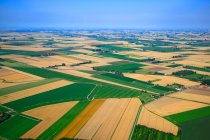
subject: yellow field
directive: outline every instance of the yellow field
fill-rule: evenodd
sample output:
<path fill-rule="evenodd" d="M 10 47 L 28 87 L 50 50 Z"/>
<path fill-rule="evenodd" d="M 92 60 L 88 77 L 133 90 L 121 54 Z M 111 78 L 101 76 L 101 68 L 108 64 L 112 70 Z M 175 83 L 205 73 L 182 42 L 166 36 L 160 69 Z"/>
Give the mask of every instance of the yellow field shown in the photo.
<path fill-rule="evenodd" d="M 127 77 L 133 78 L 134 79 L 143 81 L 147 82 L 150 81 L 154 81 L 154 82 L 151 83 L 156 84 L 157 84 L 161 86 L 165 86 L 175 84 L 175 83 L 177 84 L 184 85 L 186 87 L 196 86 L 200 85 L 200 83 L 191 81 L 187 79 L 175 77 L 173 76 L 151 75 L 142 74 L 126 73 L 127 74 L 123 74 Z M 156 81 L 153 80 L 158 80 Z"/>
<path fill-rule="evenodd" d="M 37 118 L 41 120 L 41 122 L 24 134 L 24 135 L 20 137 L 24 139 L 30 138 L 31 139 L 35 139 L 51 126 L 65 114 L 79 102 L 77 101 L 73 101 L 71 102 L 67 102 L 50 105 L 40 107 L 27 111 L 23 112 L 23 114 Z"/>
<path fill-rule="evenodd" d="M 178 134 L 178 130 L 179 130 L 177 126 L 176 125 L 161 117 L 149 111 L 144 107 L 143 107 L 140 114 L 138 121 L 139 126 L 140 125 L 143 125 L 149 128 L 153 128 L 160 131 L 167 133 L 170 133 L 176 136 Z"/>
<path fill-rule="evenodd" d="M 92 116 L 104 102 L 106 100 L 104 99 L 96 99 L 92 101 L 76 118 L 76 119 L 67 126 L 55 139 L 59 140 L 60 139 L 64 137 L 71 138 L 73 138 L 78 132 Z"/>
<path fill-rule="evenodd" d="M 194 110 L 195 109 L 204 107 L 208 106 L 207 104 L 199 103 L 191 101 L 184 100 L 175 98 L 167 97 L 162 97 L 144 106 L 148 109 L 148 110 L 157 114 L 161 116 L 166 116 L 183 112 L 190 110 Z"/>
<path fill-rule="evenodd" d="M 16 70 L 11 68 L 5 67 L 2 66 L 0 70 L 0 88 L 3 88 L 19 84 L 24 83 L 36 81 L 43 79 L 43 78 L 33 75 L 20 71 Z"/>
<path fill-rule="evenodd" d="M 138 99 L 134 98 L 133 98 L 128 105 L 128 106 L 125 111 L 125 112 L 123 113 L 127 115 L 123 115 L 114 133 L 112 137 L 112 140 L 128 140 L 134 123 L 135 119 L 139 109 L 139 107 L 141 104 Z"/>
<path fill-rule="evenodd" d="M 168 95 L 170 97 L 180 98 L 183 99 L 195 101 L 199 102 L 204 103 L 210 104 L 210 89 L 202 89 L 196 88 L 198 89 L 192 89 L 176 93 Z"/>
<path fill-rule="evenodd" d="M 159 72 L 163 73 L 167 75 L 170 75 L 175 72 L 183 70 L 187 70 L 181 66 L 179 67 L 171 68 L 167 70 L 163 70 Z"/>
<path fill-rule="evenodd" d="M 121 138 L 123 134 L 124 138 L 128 138 L 132 129 L 133 124 L 140 105 L 141 105 L 141 103 L 139 99 L 131 98 L 125 98 L 123 99 L 107 99 L 104 103 L 89 120 L 84 126 L 78 133 L 75 137 L 75 138 L 82 139 L 116 139 L 119 135 Z M 133 114 L 132 116 L 130 115 Z"/>
<path fill-rule="evenodd" d="M 20 99 L 24 98 L 38 94 L 42 93 L 43 92 L 55 89 L 61 87 L 71 84 L 72 84 L 72 82 L 64 80 L 59 80 L 61 81 L 58 81 L 50 83 L 35 87 L 19 91 L 12 93 L 11 93 L 7 95 L 0 96 L 0 103 L 3 104 L 14 101 Z"/>
<path fill-rule="evenodd" d="M 206 63 L 202 61 L 197 62 L 199 61 L 186 60 L 182 60 L 180 61 L 176 61 L 177 64 L 188 65 L 186 66 L 190 65 L 191 66 L 204 67 L 210 66 L 210 63 Z"/>
<path fill-rule="evenodd" d="M 71 57 L 62 56 L 54 55 L 56 56 L 42 57 L 25 57 L 27 56 L 17 57 L 13 58 L 13 60 L 14 60 L 25 63 L 31 65 L 39 67 L 45 67 L 57 65 L 60 65 L 64 63 L 67 65 L 69 65 L 82 62 L 82 61 L 75 59 L 69 58 Z"/>

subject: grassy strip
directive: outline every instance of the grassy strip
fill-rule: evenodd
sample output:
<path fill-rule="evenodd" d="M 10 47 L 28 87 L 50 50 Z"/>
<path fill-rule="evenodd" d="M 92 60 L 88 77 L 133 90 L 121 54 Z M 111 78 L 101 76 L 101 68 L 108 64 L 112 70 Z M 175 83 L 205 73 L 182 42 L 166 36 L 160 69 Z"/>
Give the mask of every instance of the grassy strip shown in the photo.
<path fill-rule="evenodd" d="M 180 136 L 175 136 L 171 134 L 162 132 L 152 128 L 149 128 L 145 126 L 138 125 L 136 126 L 135 127 L 131 140 L 180 140 Z"/>
<path fill-rule="evenodd" d="M 114 45 L 106 44 L 101 44 L 103 45 L 98 45 L 95 47 L 102 48 L 105 50 L 118 51 L 125 51 L 134 50 L 132 48 L 124 47 L 122 47 Z"/>
<path fill-rule="evenodd" d="M 100 79 L 102 79 L 114 82 L 125 85 L 137 88 L 142 89 L 153 92 L 162 93 L 168 92 L 172 90 L 172 89 L 160 86 L 156 86 L 152 84 L 145 82 L 141 81 L 126 77 L 122 76 L 114 75 L 116 74 L 107 73 L 105 74 L 97 75 L 93 76 Z"/>
<path fill-rule="evenodd" d="M 8 87 L 0 89 L 0 95 L 3 96 L 1 95 L 6 95 L 10 93 L 16 92 L 21 90 L 25 90 L 26 89 L 31 88 L 45 84 L 46 84 L 60 80 L 61 79 L 55 78 L 51 79 L 46 79 L 35 82 L 23 84 L 17 85 L 10 87 Z"/>
<path fill-rule="evenodd" d="M 136 62 L 145 62 L 149 60 L 147 59 L 137 59 L 128 57 L 125 55 L 116 54 L 110 53 L 102 53 L 101 55 L 105 57 L 118 58 L 119 59 L 131 61 Z"/>
<path fill-rule="evenodd" d="M 185 68 L 196 70 L 200 71 L 209 72 L 210 72 L 210 69 L 206 68 L 197 67 L 193 66 L 185 66 Z"/>
<path fill-rule="evenodd" d="M 38 140 L 43 140 L 52 139 L 54 138 L 66 127 L 77 117 L 75 116 L 78 116 L 80 112 L 82 112 L 89 103 L 88 101 L 81 101 L 69 111 L 60 119 L 55 123 L 48 129 L 38 137 Z"/>
<path fill-rule="evenodd" d="M 88 84 L 74 83 L 76 84 L 69 85 L 59 88 L 45 92 L 18 100 L 4 104 L 7 106 L 14 109 L 15 110 L 20 112 L 24 111 L 37 107 L 50 104 L 63 102 L 68 101 L 79 100 L 86 99 L 88 94 L 90 93 L 95 86 L 96 85 Z"/>
<path fill-rule="evenodd" d="M 33 56 L 39 56 L 42 54 L 38 52 L 26 51 L 13 50 L 1 49 L 0 54 L 0 55 L 4 55 L 15 54 L 20 55 Z"/>
<path fill-rule="evenodd" d="M 0 124 L 0 136 L 5 138 L 15 140 L 13 139 L 18 139 L 20 137 L 29 130 L 37 124 L 39 123 L 39 121 L 29 117 L 28 116 L 26 117 L 22 115 L 18 115 L 13 117 L 12 117 Z"/>

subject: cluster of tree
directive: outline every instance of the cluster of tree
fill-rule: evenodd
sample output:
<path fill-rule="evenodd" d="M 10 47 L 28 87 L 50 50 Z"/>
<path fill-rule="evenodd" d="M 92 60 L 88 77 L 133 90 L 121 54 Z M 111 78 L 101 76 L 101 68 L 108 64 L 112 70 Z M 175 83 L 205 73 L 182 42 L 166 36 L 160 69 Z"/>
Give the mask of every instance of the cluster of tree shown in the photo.
<path fill-rule="evenodd" d="M 183 70 L 175 72 L 174 72 L 171 74 L 182 77 L 183 76 L 191 75 L 192 74 L 196 74 L 196 72 L 195 71 L 187 70 Z"/>
<path fill-rule="evenodd" d="M 71 66 L 78 66 L 84 64 L 89 64 L 93 62 L 91 61 L 86 61 L 84 62 L 78 63 L 70 65 Z"/>

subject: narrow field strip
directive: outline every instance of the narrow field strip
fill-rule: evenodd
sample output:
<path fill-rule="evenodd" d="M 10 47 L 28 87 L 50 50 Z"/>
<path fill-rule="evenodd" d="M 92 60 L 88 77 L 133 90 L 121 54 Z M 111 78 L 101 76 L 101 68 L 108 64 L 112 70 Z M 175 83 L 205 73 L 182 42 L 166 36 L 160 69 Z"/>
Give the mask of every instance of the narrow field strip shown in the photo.
<path fill-rule="evenodd" d="M 129 104 L 124 113 L 124 114 L 121 119 L 111 139 L 114 140 L 128 140 L 134 124 L 135 119 L 137 115 L 139 108 L 141 105 L 142 104 L 139 99 L 135 98 L 133 98 L 129 103 Z"/>
<path fill-rule="evenodd" d="M 57 140 L 58 140 L 64 137 L 67 138 L 73 138 L 79 131 L 87 122 L 92 116 L 101 106 L 104 102 L 106 100 L 102 99 L 95 99 L 97 100 L 94 100 L 85 108 L 86 109 L 82 111 L 76 118 L 77 119 L 75 119 L 54 139 Z"/>
<path fill-rule="evenodd" d="M 194 101 L 204 103 L 210 104 L 210 96 L 201 95 L 197 94 L 193 94 L 183 92 L 179 93 L 175 93 L 167 96 L 172 97 L 183 99 Z"/>
<path fill-rule="evenodd" d="M 208 106 L 208 104 L 206 104 L 190 101 L 176 98 L 168 97 L 163 97 L 156 100 L 146 105 L 146 108 L 152 112 L 161 116 L 166 116 L 183 112 L 200 108 Z"/>
<path fill-rule="evenodd" d="M 35 95 L 43 92 L 55 89 L 61 87 L 74 83 L 69 81 L 63 80 L 59 80 L 61 81 L 58 81 L 47 84 L 42 85 L 35 87 L 23 90 L 17 92 L 11 93 L 7 95 L 0 96 L 0 103 L 3 104 L 14 101 L 20 99 Z"/>
<path fill-rule="evenodd" d="M 149 111 L 144 107 L 143 107 L 141 111 L 141 113 L 139 117 L 138 124 L 141 125 L 145 126 L 149 128 L 153 128 L 160 131 L 167 133 L 170 133 L 176 136 L 178 133 L 178 126 L 177 126 L 164 118 L 161 117 Z"/>
<path fill-rule="evenodd" d="M 97 132 L 92 139 L 95 140 L 99 140 L 97 139 L 104 140 L 111 139 L 112 135 L 114 132 L 121 118 L 121 116 L 122 116 L 130 101 L 129 97 L 124 99 L 120 99 L 116 105 L 115 106 L 114 110 L 109 115 L 109 117 L 105 120 L 101 126 L 97 131 Z"/>
<path fill-rule="evenodd" d="M 75 137 L 75 138 L 82 139 L 91 139 L 100 127 L 102 124 L 114 109 L 114 105 L 115 107 L 116 105 L 118 101 L 119 100 L 113 99 L 109 99 L 104 102 L 104 103 L 96 112 L 89 120 L 85 125 L 78 133 Z"/>
<path fill-rule="evenodd" d="M 24 139 L 30 138 L 31 139 L 35 139 L 51 126 L 67 112 L 72 108 L 79 102 L 77 101 L 73 101 L 71 102 L 67 102 L 50 105 L 40 107 L 24 112 L 23 113 L 23 114 L 37 118 L 41 120 L 43 120 L 42 121 L 30 130 L 24 134 L 24 135 L 20 137 Z"/>
<path fill-rule="evenodd" d="M 116 98 L 112 99 L 107 99 L 103 104 L 89 120 L 84 126 L 77 134 L 74 138 L 81 139 L 91 139 L 96 140 L 101 139 L 99 140 L 116 139 L 129 139 L 130 133 L 131 133 L 138 110 L 141 104 L 140 100 L 137 98 L 123 98 L 119 99 Z"/>

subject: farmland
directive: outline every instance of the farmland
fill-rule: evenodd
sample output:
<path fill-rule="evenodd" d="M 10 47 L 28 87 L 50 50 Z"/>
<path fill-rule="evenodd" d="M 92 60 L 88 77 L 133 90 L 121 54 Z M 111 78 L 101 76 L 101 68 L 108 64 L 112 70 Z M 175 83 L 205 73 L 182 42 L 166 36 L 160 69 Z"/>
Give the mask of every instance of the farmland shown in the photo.
<path fill-rule="evenodd" d="M 210 71 L 208 46 L 209 34 L 196 32 L 135 32 L 131 31 L 127 32 L 122 31 L 118 32 L 100 31 L 67 31 L 63 32 L 53 31 L 49 32 L 45 31 L 29 32 L 6 32 L 0 34 L 0 42 L 1 48 L 0 57 L 0 139 L 26 139 L 49 140 L 54 139 L 58 140 L 63 139 L 92 139 L 96 140 L 101 139 L 106 140 L 110 139 L 115 140 L 137 140 L 141 139 L 146 140 L 196 140 L 202 137 L 202 140 L 207 140 L 210 138 L 209 133 L 210 98 L 209 81 Z"/>

